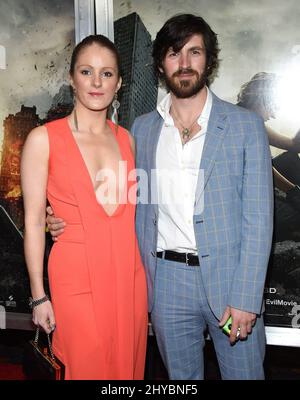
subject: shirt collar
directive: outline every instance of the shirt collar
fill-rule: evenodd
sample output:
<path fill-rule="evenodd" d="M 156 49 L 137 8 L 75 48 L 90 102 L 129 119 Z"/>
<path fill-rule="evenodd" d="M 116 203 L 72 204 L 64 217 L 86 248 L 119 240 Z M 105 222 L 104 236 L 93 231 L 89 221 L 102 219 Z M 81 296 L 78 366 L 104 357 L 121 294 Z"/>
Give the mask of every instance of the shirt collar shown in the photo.
<path fill-rule="evenodd" d="M 173 119 L 170 114 L 171 102 L 171 95 L 169 92 L 161 101 L 157 106 L 157 110 L 161 116 L 164 120 L 166 126 L 174 126 L 174 122 Z M 199 125 L 203 125 L 203 123 L 207 122 L 209 118 L 212 106 L 212 93 L 206 85 L 207 95 L 206 100 L 202 111 L 197 121 L 198 121 Z"/>

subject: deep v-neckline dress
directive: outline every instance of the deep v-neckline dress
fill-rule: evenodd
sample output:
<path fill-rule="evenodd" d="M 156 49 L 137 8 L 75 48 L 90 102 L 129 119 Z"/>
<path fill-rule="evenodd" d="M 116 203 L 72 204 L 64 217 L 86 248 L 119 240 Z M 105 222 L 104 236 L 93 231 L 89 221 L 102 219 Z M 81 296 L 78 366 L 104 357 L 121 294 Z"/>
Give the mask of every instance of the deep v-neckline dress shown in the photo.
<path fill-rule="evenodd" d="M 117 206 L 112 215 L 108 215 L 103 206 L 97 200 L 90 176 L 78 146 L 69 126 L 67 117 L 46 124 L 49 140 L 49 169 L 47 189 L 47 196 L 56 216 L 64 219 L 67 224 L 63 233 L 53 245 L 48 262 L 48 271 L 51 295 L 56 321 L 56 329 L 53 336 L 54 351 L 66 366 L 66 379 L 143 379 L 147 336 L 147 308 L 145 272 L 141 261 L 135 231 L 135 205 L 131 198 L 135 192 L 134 161 L 127 132 L 121 127 L 116 128 L 112 121 L 107 121 L 117 141 L 122 160 L 127 166 L 127 183 L 126 200 Z"/>

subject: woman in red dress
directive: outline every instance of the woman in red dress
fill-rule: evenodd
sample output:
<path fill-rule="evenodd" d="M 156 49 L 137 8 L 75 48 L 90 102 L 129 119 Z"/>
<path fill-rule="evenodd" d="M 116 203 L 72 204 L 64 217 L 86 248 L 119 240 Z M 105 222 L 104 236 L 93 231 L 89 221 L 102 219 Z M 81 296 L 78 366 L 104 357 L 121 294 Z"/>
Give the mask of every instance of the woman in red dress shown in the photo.
<path fill-rule="evenodd" d="M 126 130 L 107 119 L 107 111 L 121 85 L 119 58 L 115 46 L 103 35 L 91 35 L 76 46 L 73 52 L 70 69 L 70 78 L 76 101 L 73 112 L 67 117 L 50 122 L 31 131 L 24 146 L 21 165 L 21 173 L 25 212 L 25 253 L 33 300 L 33 321 L 47 332 L 54 330 L 53 339 L 54 352 L 66 366 L 66 379 L 143 379 L 146 348 L 147 328 L 146 279 L 139 252 L 134 228 L 135 208 L 135 182 L 129 174 L 134 168 L 134 140 Z M 45 242 L 45 214 L 46 198 L 50 203 L 55 215 L 64 219 L 66 226 L 63 233 L 53 245 L 48 262 L 48 269 L 51 297 L 51 302 L 47 299 L 43 285 L 43 261 Z"/>

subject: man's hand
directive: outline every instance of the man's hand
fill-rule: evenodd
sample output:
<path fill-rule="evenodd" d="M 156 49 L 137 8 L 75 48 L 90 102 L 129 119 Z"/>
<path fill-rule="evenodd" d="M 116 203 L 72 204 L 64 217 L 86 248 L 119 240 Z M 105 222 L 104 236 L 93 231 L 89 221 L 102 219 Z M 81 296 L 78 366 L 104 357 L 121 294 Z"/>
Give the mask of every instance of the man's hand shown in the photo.
<path fill-rule="evenodd" d="M 57 241 L 59 236 L 64 232 L 64 228 L 66 224 L 63 219 L 55 217 L 52 209 L 50 206 L 46 208 L 47 214 L 46 220 L 48 229 L 52 237 L 52 241 Z"/>
<path fill-rule="evenodd" d="M 220 327 L 223 327 L 230 316 L 232 317 L 232 324 L 231 331 L 229 339 L 231 344 L 233 344 L 236 342 L 237 338 L 242 339 L 246 339 L 248 335 L 252 332 L 252 328 L 255 324 L 256 318 L 256 314 L 244 311 L 227 306 L 222 318 L 219 324 Z M 240 329 L 240 335 L 237 337 L 238 329 Z"/>

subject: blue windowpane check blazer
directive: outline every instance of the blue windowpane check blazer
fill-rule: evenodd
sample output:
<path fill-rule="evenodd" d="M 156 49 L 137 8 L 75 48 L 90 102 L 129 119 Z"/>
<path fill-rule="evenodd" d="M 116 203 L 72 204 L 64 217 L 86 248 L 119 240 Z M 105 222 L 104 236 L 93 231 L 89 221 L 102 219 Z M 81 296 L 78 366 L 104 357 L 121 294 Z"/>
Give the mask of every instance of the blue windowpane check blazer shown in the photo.
<path fill-rule="evenodd" d="M 273 223 L 273 188 L 271 158 L 268 140 L 263 120 L 254 113 L 221 100 L 213 94 L 213 102 L 201 160 L 199 167 L 202 172 L 199 176 L 195 202 L 195 211 L 193 221 L 202 277 L 209 305 L 217 318 L 221 318 L 227 305 L 241 310 L 261 314 L 264 285 L 272 239 Z M 135 119 L 131 130 L 136 142 L 136 167 L 146 172 L 148 179 L 140 179 L 139 192 L 147 193 L 147 202 L 144 197 L 136 206 L 136 230 L 141 254 L 147 276 L 149 312 L 153 309 L 155 280 L 158 215 L 158 206 L 155 201 L 156 193 L 156 148 L 164 120 L 156 110 Z"/>

